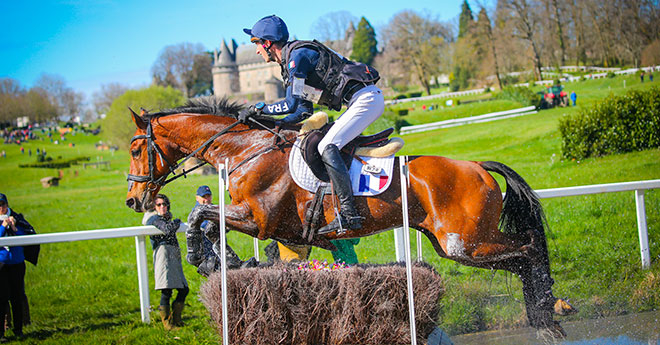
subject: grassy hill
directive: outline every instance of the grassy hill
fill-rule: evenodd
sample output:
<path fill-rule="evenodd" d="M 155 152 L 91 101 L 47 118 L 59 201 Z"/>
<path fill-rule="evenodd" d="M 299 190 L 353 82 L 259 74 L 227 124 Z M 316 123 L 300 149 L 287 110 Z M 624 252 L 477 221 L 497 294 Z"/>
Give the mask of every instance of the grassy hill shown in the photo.
<path fill-rule="evenodd" d="M 189 265 L 183 264 L 191 289 L 184 315 L 185 327 L 178 331 L 165 332 L 157 321 L 147 325 L 140 322 L 134 239 L 128 238 L 43 245 L 39 266 L 28 266 L 26 286 L 31 305 L 33 324 L 27 327 L 25 343 L 66 344 L 125 344 L 181 343 L 200 344 L 218 343 L 220 339 L 209 323 L 208 314 L 195 295 L 204 279 Z M 569 298 L 581 311 L 570 319 L 597 317 L 660 308 L 660 192 L 647 191 L 646 200 L 652 269 L 641 270 L 633 192 L 542 200 L 550 227 L 549 248 L 556 296 Z M 536 189 L 660 178 L 660 149 L 577 161 L 561 160 L 558 119 L 599 101 L 611 93 L 620 94 L 631 88 L 645 88 L 653 83 L 640 84 L 638 78 L 630 76 L 565 84 L 566 89 L 578 93 L 578 107 L 552 109 L 521 117 L 403 136 L 406 143 L 401 155 L 432 154 L 467 160 L 494 160 L 503 162 L 517 171 Z M 8 156 L 0 161 L 0 173 L 5 177 L 0 184 L 0 191 L 7 194 L 12 208 L 24 214 L 40 233 L 71 231 L 132 226 L 140 223 L 141 216 L 124 206 L 129 157 L 128 152 L 98 151 L 94 146 L 100 137 L 78 133 L 57 146 L 46 139 L 24 143 L 25 154 L 21 154 L 17 145 L 0 145 Z M 439 323 L 444 330 L 454 334 L 494 328 L 523 326 L 526 322 L 519 279 L 503 272 L 468 268 L 434 255 L 428 240 L 423 239 L 423 257 L 445 277 L 447 293 L 443 300 Z M 36 148 L 46 149 L 49 156 L 67 158 L 87 156 L 93 161 L 110 161 L 110 169 L 73 167 L 62 170 L 61 186 L 47 189 L 40 186 L 39 178 L 60 174 L 54 169 L 17 168 L 19 164 L 36 162 Z M 422 111 L 420 102 L 408 116 L 410 123 L 420 123 L 515 108 L 517 104 L 483 101 L 430 111 Z M 185 219 L 194 203 L 194 192 L 200 184 L 216 185 L 217 177 L 191 176 L 168 185 L 164 191 L 172 199 L 174 216 Z M 395 258 L 392 232 L 387 232 L 363 239 L 356 248 L 360 261 L 377 263 L 392 262 Z M 229 242 L 242 258 L 252 254 L 252 238 L 230 231 Z M 331 260 L 330 253 L 314 248 L 312 258 Z M 152 289 L 151 306 L 157 308 L 159 295 Z M 413 258 L 417 245 L 412 235 Z M 180 235 L 179 242 L 185 249 L 185 239 Z"/>

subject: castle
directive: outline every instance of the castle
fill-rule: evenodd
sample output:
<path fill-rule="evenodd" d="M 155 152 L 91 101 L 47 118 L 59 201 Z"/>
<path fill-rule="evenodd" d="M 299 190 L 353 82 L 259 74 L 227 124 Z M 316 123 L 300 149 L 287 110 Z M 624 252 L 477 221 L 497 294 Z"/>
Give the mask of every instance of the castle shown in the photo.
<path fill-rule="evenodd" d="M 254 44 L 246 44 L 238 46 L 235 40 L 231 40 L 230 45 L 223 39 L 219 50 L 214 50 L 212 71 L 213 77 L 213 91 L 215 95 L 228 97 L 244 101 L 255 102 L 259 101 L 272 102 L 285 97 L 285 93 L 279 63 L 266 63 L 261 56 L 256 54 L 256 48 Z M 346 57 L 350 56 L 355 29 L 352 23 L 346 32 L 344 40 L 333 41 L 325 44 Z"/>

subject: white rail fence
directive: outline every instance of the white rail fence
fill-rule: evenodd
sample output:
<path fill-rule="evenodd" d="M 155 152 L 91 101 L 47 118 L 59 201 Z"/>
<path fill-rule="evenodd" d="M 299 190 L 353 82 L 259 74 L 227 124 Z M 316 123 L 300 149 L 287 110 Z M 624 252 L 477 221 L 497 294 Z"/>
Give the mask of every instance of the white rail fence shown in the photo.
<path fill-rule="evenodd" d="M 463 118 L 453 119 L 419 125 L 405 126 L 400 128 L 400 134 L 402 135 L 438 129 L 459 126 L 467 124 L 486 122 L 536 113 L 538 112 L 535 106 L 531 106 L 504 111 L 490 113 L 482 115 L 474 116 Z"/>
<path fill-rule="evenodd" d="M 4 237 L 0 238 L 0 246 L 13 246 L 43 244 L 89 240 L 135 237 L 136 249 L 136 257 L 142 322 L 150 323 L 149 308 L 149 286 L 146 247 L 146 236 L 163 234 L 153 226 L 136 226 L 132 227 L 41 234 L 26 236 Z M 660 179 L 652 180 L 583 186 L 538 190 L 536 191 L 540 198 L 553 198 L 615 192 L 634 191 L 635 196 L 638 231 L 642 261 L 642 265 L 645 269 L 650 266 L 650 256 L 644 194 L 647 189 L 660 189 Z M 400 228 L 395 230 L 395 243 L 397 260 L 402 261 L 405 250 L 401 249 L 404 242 L 403 232 Z M 421 259 L 421 233 L 418 233 L 418 259 Z"/>

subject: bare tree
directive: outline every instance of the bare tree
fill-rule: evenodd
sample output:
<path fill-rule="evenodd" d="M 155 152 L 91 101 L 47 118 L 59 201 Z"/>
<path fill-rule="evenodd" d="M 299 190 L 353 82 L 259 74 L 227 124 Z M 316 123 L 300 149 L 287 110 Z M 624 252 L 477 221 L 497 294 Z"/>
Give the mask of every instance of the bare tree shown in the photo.
<path fill-rule="evenodd" d="M 452 42 L 454 36 L 450 25 L 442 23 L 428 15 L 421 15 L 413 11 L 407 10 L 395 15 L 383 32 L 386 50 L 391 50 L 394 60 L 415 75 L 428 94 L 430 94 L 430 82 L 440 71 L 444 61 L 448 43 Z"/>
<path fill-rule="evenodd" d="M 534 33 L 540 28 L 537 4 L 532 1 L 522 0 L 506 0 L 505 3 L 507 7 L 511 10 L 512 18 L 514 20 L 517 31 L 515 35 L 519 38 L 525 40 L 532 47 L 532 58 L 534 75 L 537 81 L 542 79 L 540 52 L 538 42 L 539 38 Z"/>
<path fill-rule="evenodd" d="M 44 73 L 36 81 L 35 86 L 44 90 L 47 94 L 51 103 L 57 106 L 58 112 L 59 115 L 72 116 L 76 116 L 81 111 L 84 98 L 84 95 L 75 91 L 67 85 L 63 77 L 57 75 Z"/>
<path fill-rule="evenodd" d="M 358 22 L 358 18 L 354 16 L 348 11 L 338 11 L 325 14 L 315 20 L 310 31 L 313 37 L 320 41 L 324 42 L 340 40 L 344 38 L 346 32 L 350 26 Z"/>
<path fill-rule="evenodd" d="M 171 86 L 182 91 L 186 97 L 191 97 L 190 90 L 194 82 L 193 68 L 196 54 L 197 55 L 206 53 L 204 47 L 201 43 L 194 44 L 186 42 L 173 45 L 165 46 L 152 67 L 152 76 L 155 84 L 163 86 Z"/>
<path fill-rule="evenodd" d="M 325 14 L 315 20 L 310 30 L 313 37 L 322 42 L 332 49 L 344 55 L 349 56 L 352 49 L 352 39 L 351 34 L 355 32 L 355 24 L 360 20 L 347 11 L 337 11 Z"/>
<path fill-rule="evenodd" d="M 119 83 L 102 84 L 100 90 L 96 92 L 92 95 L 92 100 L 94 107 L 95 111 L 99 114 L 107 113 L 111 106 L 113 101 L 127 91 L 130 88 L 126 86 Z"/>

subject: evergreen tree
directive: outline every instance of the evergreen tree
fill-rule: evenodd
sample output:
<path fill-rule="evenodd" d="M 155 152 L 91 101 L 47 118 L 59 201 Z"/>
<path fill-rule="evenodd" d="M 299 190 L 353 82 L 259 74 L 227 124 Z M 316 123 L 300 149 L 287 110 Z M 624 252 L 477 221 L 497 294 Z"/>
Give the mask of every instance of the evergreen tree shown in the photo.
<path fill-rule="evenodd" d="M 377 53 L 377 43 L 375 31 L 365 17 L 362 17 L 356 30 L 353 42 L 353 50 L 350 57 L 352 60 L 368 64 L 372 63 Z"/>
<path fill-rule="evenodd" d="M 461 13 L 459 19 L 459 31 L 458 38 L 462 38 L 468 31 L 471 23 L 474 19 L 472 12 L 467 0 L 464 1 L 461 7 Z"/>

